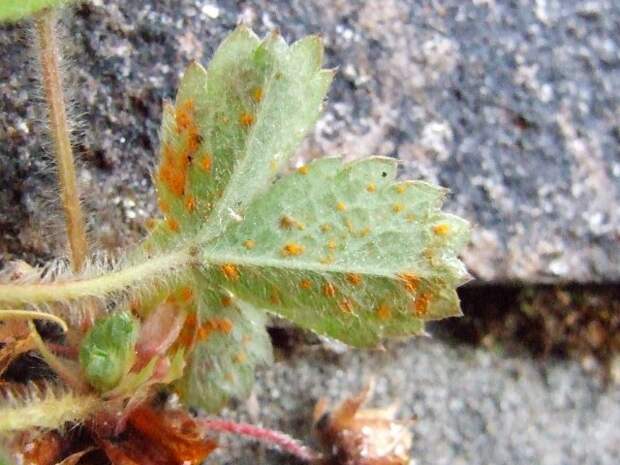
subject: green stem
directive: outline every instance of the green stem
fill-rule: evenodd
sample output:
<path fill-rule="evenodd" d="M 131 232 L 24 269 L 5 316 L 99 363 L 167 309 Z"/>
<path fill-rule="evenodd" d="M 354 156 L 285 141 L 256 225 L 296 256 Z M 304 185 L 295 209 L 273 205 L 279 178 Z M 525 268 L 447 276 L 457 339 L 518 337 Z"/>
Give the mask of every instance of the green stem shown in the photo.
<path fill-rule="evenodd" d="M 96 277 L 78 280 L 36 284 L 0 284 L 0 302 L 11 305 L 38 304 L 53 302 L 60 302 L 90 297 L 102 297 L 109 294 L 122 291 L 141 282 L 147 282 L 159 276 L 166 277 L 176 269 L 189 267 L 193 259 L 187 250 L 181 250 L 147 260 L 147 261 Z"/>
<path fill-rule="evenodd" d="M 50 133 L 53 143 L 57 165 L 58 179 L 61 190 L 61 195 L 66 221 L 72 268 L 74 272 L 80 271 L 84 264 L 88 249 L 84 221 L 78 191 L 73 153 L 70 138 L 70 133 L 62 84 L 62 77 L 60 69 L 60 53 L 55 28 L 56 21 L 55 14 L 52 10 L 45 10 L 35 18 L 35 26 L 38 55 L 41 71 L 41 81 L 48 108 L 48 118 Z"/>

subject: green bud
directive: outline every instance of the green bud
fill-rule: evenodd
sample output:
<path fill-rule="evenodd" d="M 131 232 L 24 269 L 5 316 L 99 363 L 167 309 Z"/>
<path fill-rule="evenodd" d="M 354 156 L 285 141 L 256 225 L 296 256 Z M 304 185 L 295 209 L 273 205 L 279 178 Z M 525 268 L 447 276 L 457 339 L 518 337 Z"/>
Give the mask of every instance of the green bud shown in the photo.
<path fill-rule="evenodd" d="M 104 392 L 114 388 L 129 371 L 135 361 L 135 346 L 138 334 L 139 325 L 136 319 L 127 312 L 113 314 L 96 322 L 82 341 L 79 357 L 80 364 L 84 374 L 89 383 L 100 391 Z"/>

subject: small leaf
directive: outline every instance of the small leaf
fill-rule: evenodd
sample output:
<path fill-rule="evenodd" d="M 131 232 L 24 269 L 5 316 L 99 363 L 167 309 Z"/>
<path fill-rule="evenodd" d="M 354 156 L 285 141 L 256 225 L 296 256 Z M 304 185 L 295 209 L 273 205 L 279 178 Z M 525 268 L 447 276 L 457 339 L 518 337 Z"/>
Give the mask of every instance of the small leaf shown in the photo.
<path fill-rule="evenodd" d="M 261 42 L 248 28 L 238 27 L 219 47 L 206 71 L 197 63 L 190 65 L 182 78 L 175 105 L 166 104 L 163 111 L 161 158 L 156 178 L 160 209 L 165 217 L 151 237 L 150 243 L 162 248 L 179 237 L 186 238 L 200 230 L 203 240 L 219 235 L 228 224 L 237 219 L 256 195 L 266 188 L 318 117 L 323 99 L 332 77 L 332 72 L 320 69 L 322 58 L 322 45 L 319 37 L 308 37 L 289 47 L 278 34 L 272 34 Z"/>
<path fill-rule="evenodd" d="M 344 166 L 339 159 L 331 158 L 313 163 L 300 172 L 283 178 L 249 207 L 242 221 L 229 227 L 226 233 L 204 247 L 204 261 L 209 264 L 207 282 L 213 287 L 227 289 L 238 297 L 293 321 L 301 326 L 357 346 L 374 345 L 383 336 L 403 336 L 421 332 L 424 320 L 437 319 L 461 314 L 455 288 L 466 280 L 467 274 L 457 255 L 468 239 L 469 226 L 464 220 L 439 211 L 447 191 L 422 182 L 395 183 L 396 160 L 382 158 L 371 158 Z"/>
<path fill-rule="evenodd" d="M 0 21 L 13 22 L 18 21 L 24 18 L 29 17 L 47 8 L 56 8 L 74 1 L 75 0 L 3 0 L 0 4 Z"/>
<path fill-rule="evenodd" d="M 115 387 L 131 368 L 135 359 L 135 346 L 138 335 L 138 323 L 135 318 L 126 312 L 119 312 L 110 315 L 96 322 L 82 341 L 79 356 L 80 365 L 88 382 L 100 391 L 105 392 Z"/>
<path fill-rule="evenodd" d="M 266 320 L 265 314 L 246 303 L 233 299 L 227 294 L 214 293 L 206 296 L 200 309 L 201 323 L 198 333 L 198 341 L 192 354 L 190 363 L 184 377 L 177 385 L 177 390 L 185 402 L 192 407 L 202 408 L 211 413 L 219 411 L 231 397 L 244 399 L 250 394 L 254 379 L 254 369 L 257 364 L 272 362 L 272 346 L 265 328 Z"/>

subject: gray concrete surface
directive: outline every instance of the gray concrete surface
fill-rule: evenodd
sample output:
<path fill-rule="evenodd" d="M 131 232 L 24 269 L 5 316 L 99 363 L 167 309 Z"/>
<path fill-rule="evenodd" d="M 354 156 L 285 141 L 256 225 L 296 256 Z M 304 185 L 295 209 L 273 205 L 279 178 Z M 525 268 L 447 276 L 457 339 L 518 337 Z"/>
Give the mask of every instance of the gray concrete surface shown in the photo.
<path fill-rule="evenodd" d="M 402 418 L 418 417 L 413 427 L 412 463 L 419 465 L 615 465 L 620 456 L 620 386 L 602 387 L 598 378 L 583 370 L 576 362 L 554 361 L 544 364 L 522 357 L 449 344 L 444 341 L 420 338 L 404 343 L 390 344 L 385 352 L 350 351 L 341 356 L 308 349 L 260 374 L 254 400 L 236 410 L 241 418 L 284 430 L 307 440 L 309 436 L 313 404 L 321 397 L 338 400 L 358 390 L 371 376 L 376 379 L 375 399 L 371 406 L 385 406 L 398 400 Z M 255 464 L 290 463 L 290 459 L 261 451 L 252 445 L 225 442 L 212 463 L 225 464 Z"/>
<path fill-rule="evenodd" d="M 278 27 L 289 41 L 310 33 L 321 33 L 326 40 L 328 65 L 340 67 L 325 114 L 299 155 L 306 158 L 337 152 L 352 158 L 376 153 L 402 159 L 402 175 L 438 182 L 454 190 L 448 208 L 469 218 L 476 226 L 473 243 L 464 256 L 472 272 L 481 282 L 614 281 L 620 279 L 620 148 L 620 4 L 613 0 L 524 0 L 418 1 L 372 0 L 364 2 L 322 0 L 300 1 L 150 1 L 106 2 L 95 0 L 79 8 L 75 17 L 66 14 L 74 112 L 81 123 L 82 182 L 90 214 L 93 242 L 109 250 L 135 242 L 143 233 L 142 224 L 155 211 L 150 173 L 155 162 L 162 99 L 172 97 L 182 68 L 194 57 L 206 63 L 214 48 L 239 20 L 247 23 L 261 34 Z M 42 126 L 36 109 L 24 27 L 13 26 L 0 29 L 0 250 L 5 260 L 17 255 L 42 259 L 57 254 L 62 243 L 62 225 L 53 212 L 53 178 L 49 163 L 42 161 Z"/>

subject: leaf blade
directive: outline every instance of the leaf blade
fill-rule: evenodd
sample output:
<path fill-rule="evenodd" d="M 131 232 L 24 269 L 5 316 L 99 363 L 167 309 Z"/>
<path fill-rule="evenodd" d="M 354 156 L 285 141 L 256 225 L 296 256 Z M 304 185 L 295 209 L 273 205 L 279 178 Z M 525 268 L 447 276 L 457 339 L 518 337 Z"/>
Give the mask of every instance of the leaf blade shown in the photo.
<path fill-rule="evenodd" d="M 455 288 L 466 280 L 467 273 L 456 255 L 467 240 L 469 227 L 466 221 L 439 211 L 447 191 L 422 182 L 395 183 L 396 163 L 393 159 L 373 158 L 346 165 L 334 158 L 320 160 L 281 180 L 251 205 L 242 222 L 234 225 L 204 249 L 204 261 L 211 264 L 207 269 L 208 281 L 229 290 L 243 299 L 293 321 L 301 326 L 357 346 L 372 346 L 385 336 L 403 336 L 420 332 L 423 328 L 423 321 L 461 315 Z"/>

